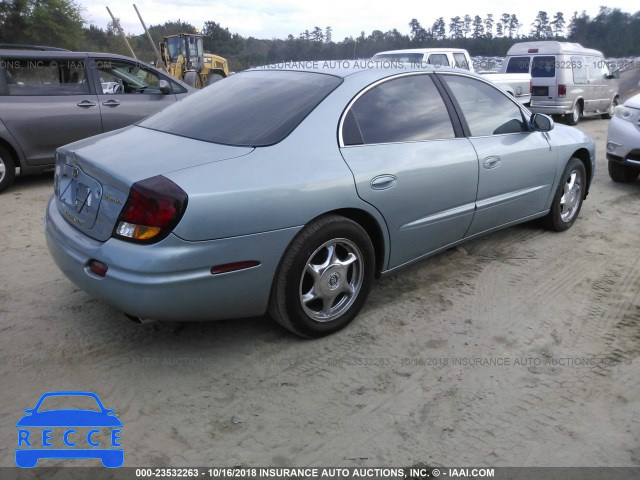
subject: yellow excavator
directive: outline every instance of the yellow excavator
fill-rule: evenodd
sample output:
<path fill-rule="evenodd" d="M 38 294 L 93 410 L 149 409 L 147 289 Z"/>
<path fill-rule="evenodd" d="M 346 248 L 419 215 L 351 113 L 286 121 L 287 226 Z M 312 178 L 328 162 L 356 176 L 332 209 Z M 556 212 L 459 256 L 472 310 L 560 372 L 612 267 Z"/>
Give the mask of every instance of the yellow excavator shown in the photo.
<path fill-rule="evenodd" d="M 229 75 L 228 63 L 225 58 L 203 51 L 203 35 L 182 33 L 182 34 L 166 36 L 160 44 L 160 54 L 169 74 L 198 89 L 205 87 Z"/>

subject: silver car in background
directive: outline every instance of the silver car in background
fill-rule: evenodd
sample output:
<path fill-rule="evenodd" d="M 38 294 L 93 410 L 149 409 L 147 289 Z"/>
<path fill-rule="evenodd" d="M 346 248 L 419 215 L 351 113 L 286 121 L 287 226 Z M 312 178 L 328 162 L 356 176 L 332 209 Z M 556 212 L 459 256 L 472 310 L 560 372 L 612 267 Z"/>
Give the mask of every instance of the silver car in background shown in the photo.
<path fill-rule="evenodd" d="M 640 173 L 640 93 L 627 100 L 622 106 L 617 106 L 609 125 L 606 149 L 607 147 L 608 170 L 612 181 L 624 183 L 632 183 L 637 179 Z"/>
<path fill-rule="evenodd" d="M 215 84 L 131 127 L 65 146 L 57 151 L 55 190 L 46 210 L 46 234 L 49 250 L 61 270 L 82 289 L 136 318 L 164 320 L 212 320 L 269 314 L 282 325 L 301 336 L 314 337 L 336 332 L 353 320 L 363 305 L 376 276 L 389 274 L 454 245 L 501 228 L 541 217 L 554 231 L 566 230 L 575 222 L 595 171 L 595 143 L 579 130 L 555 124 L 548 116 L 530 113 L 501 90 L 475 74 L 449 69 L 366 69 L 344 66 L 340 69 L 288 70 L 286 66 L 245 71 Z"/>

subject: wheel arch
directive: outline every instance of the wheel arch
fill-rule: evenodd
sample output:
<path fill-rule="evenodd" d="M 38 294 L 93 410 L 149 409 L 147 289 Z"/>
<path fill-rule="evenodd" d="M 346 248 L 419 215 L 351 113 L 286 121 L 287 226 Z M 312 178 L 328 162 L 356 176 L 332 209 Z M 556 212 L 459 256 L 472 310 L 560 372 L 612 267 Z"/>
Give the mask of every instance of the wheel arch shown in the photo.
<path fill-rule="evenodd" d="M 589 189 L 592 181 L 593 175 L 593 167 L 591 161 L 590 154 L 586 148 L 580 148 L 572 154 L 572 157 L 578 158 L 583 164 L 585 168 L 587 179 L 587 186 L 585 190 L 585 194 L 584 199 L 588 195 Z"/>
<path fill-rule="evenodd" d="M 342 216 L 355 222 L 363 228 L 372 242 L 375 254 L 375 275 L 378 278 L 384 269 L 386 254 L 386 247 L 385 236 L 382 228 L 377 220 L 369 213 L 363 210 L 356 208 L 344 208 L 326 212 L 316 217 L 307 224 L 309 224 L 322 216 L 333 214 Z"/>
<path fill-rule="evenodd" d="M 9 142 L 2 138 L 0 138 L 0 147 L 3 147 L 11 155 L 16 167 L 23 167 L 22 159 L 15 148 Z"/>

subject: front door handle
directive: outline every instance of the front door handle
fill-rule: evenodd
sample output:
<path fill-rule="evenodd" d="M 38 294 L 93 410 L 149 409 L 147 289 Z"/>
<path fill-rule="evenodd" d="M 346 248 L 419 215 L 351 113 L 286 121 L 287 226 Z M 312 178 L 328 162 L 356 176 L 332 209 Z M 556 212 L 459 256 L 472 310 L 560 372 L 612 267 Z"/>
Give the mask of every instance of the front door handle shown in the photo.
<path fill-rule="evenodd" d="M 501 161 L 500 157 L 496 156 L 488 156 L 490 157 L 486 157 L 483 161 L 483 167 L 486 169 L 492 169 L 497 167 L 501 165 Z"/>
<path fill-rule="evenodd" d="M 114 107 L 119 106 L 121 103 L 119 101 L 112 99 L 109 100 L 101 103 L 103 106 Z"/>
<path fill-rule="evenodd" d="M 88 101 L 89 100 L 84 100 L 78 103 L 77 102 L 77 106 L 82 107 L 94 107 L 97 105 L 96 102 Z"/>
<path fill-rule="evenodd" d="M 396 177 L 394 175 L 386 174 L 384 175 L 380 175 L 373 178 L 370 183 L 371 188 L 375 190 L 384 190 L 392 187 L 396 185 L 397 181 Z"/>

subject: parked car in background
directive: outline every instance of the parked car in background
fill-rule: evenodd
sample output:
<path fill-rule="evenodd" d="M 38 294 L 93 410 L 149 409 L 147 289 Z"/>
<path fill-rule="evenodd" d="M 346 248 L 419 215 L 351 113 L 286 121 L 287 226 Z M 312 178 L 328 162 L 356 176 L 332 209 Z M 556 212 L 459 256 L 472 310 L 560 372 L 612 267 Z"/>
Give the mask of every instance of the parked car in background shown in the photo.
<path fill-rule="evenodd" d="M 615 107 L 613 118 L 609 125 L 606 148 L 607 148 L 608 169 L 610 177 L 616 182 L 629 183 L 634 182 L 640 174 L 640 93 L 627 100 L 623 105 Z"/>
<path fill-rule="evenodd" d="M 30 174 L 53 168 L 56 147 L 87 137 L 127 126 L 157 112 L 196 90 L 149 65 L 128 57 L 103 53 L 74 52 L 42 47 L 8 49 L 5 44 L 0 50 L 0 192 L 13 183 L 16 167 L 20 168 L 21 174 Z"/>
<path fill-rule="evenodd" d="M 420 49 L 408 49 L 380 52 L 373 56 L 372 60 L 381 62 L 392 61 L 414 64 L 430 65 L 459 68 L 467 70 L 475 70 L 481 75 L 486 76 L 486 79 L 497 85 L 511 95 L 522 104 L 527 106 L 531 99 L 530 91 L 531 85 L 531 77 L 528 72 L 507 74 L 489 71 L 484 71 L 476 68 L 467 50 L 456 48 L 424 48 Z"/>
<path fill-rule="evenodd" d="M 582 116 L 600 116 L 610 119 L 619 97 L 618 84 L 619 73 L 609 69 L 609 65 L 600 51 L 586 48 L 577 43 L 551 41 L 517 42 L 508 51 L 500 70 L 505 73 L 529 73 L 532 78 L 531 101 L 529 109 L 533 112 L 564 116 L 564 120 L 570 125 L 576 125 Z"/>
<path fill-rule="evenodd" d="M 335 332 L 351 322 L 363 305 L 376 275 L 385 275 L 459 243 L 494 230 L 541 217 L 549 227 L 560 232 L 572 227 L 588 192 L 595 165 L 595 143 L 579 130 L 553 123 L 550 117 L 529 112 L 501 89 L 477 75 L 462 70 L 428 67 L 413 68 L 331 69 L 304 70 L 258 69 L 242 72 L 218 82 L 132 127 L 67 145 L 57 151 L 55 192 L 47 206 L 45 228 L 49 250 L 60 269 L 79 287 L 136 318 L 163 320 L 212 320 L 269 314 L 285 327 L 302 336 L 315 337 Z"/>

